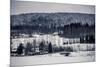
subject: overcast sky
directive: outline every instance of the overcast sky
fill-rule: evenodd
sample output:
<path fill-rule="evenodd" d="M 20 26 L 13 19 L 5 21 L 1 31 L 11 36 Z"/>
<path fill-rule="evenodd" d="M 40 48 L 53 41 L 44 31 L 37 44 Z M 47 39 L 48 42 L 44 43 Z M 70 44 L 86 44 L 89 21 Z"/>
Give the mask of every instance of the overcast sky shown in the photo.
<path fill-rule="evenodd" d="M 63 12 L 80 13 L 84 13 L 93 14 L 95 13 L 95 6 L 91 5 L 80 5 L 66 4 L 51 3 L 40 2 L 26 1 L 11 1 L 11 16 L 13 13 L 13 15 L 17 14 L 28 13 L 45 13 L 43 12 L 48 13 Z"/>

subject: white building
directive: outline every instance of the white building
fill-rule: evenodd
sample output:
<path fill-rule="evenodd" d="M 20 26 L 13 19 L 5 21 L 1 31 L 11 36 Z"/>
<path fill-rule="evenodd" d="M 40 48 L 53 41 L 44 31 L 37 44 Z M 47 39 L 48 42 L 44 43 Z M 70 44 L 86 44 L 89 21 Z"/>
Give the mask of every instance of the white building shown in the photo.
<path fill-rule="evenodd" d="M 24 44 L 25 47 L 27 43 L 35 44 L 34 43 L 35 40 L 36 42 L 37 47 L 40 43 L 41 42 L 43 41 L 46 42 L 50 43 L 51 41 L 52 45 L 61 46 L 67 46 L 68 44 L 72 45 L 70 44 L 76 43 L 80 43 L 80 38 L 64 38 L 59 36 L 55 34 L 46 34 L 44 35 L 34 35 L 33 37 L 27 38 L 16 38 L 11 40 L 12 42 L 12 48 L 16 48 L 15 49 L 19 46 L 20 43 Z"/>

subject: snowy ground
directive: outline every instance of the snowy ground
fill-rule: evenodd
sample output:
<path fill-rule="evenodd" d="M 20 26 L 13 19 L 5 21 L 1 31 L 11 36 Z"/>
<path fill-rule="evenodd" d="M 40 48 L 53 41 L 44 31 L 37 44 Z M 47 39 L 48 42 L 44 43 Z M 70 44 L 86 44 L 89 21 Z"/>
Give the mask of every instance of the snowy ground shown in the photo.
<path fill-rule="evenodd" d="M 68 56 L 61 55 L 60 53 L 49 54 L 43 55 L 31 56 L 17 57 L 11 57 L 11 66 L 15 66 L 18 65 L 16 66 L 22 65 L 20 66 L 27 65 L 32 65 L 45 64 L 49 64 L 62 63 L 68 63 L 73 62 L 71 63 L 76 62 L 90 62 L 95 61 L 95 51 L 86 51 L 82 52 L 73 52 Z"/>

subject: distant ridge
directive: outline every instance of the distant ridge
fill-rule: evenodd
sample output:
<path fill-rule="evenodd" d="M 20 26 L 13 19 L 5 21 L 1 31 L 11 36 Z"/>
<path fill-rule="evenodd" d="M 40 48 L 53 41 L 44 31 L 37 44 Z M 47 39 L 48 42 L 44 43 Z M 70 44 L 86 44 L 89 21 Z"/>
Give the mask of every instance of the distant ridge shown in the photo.
<path fill-rule="evenodd" d="M 30 13 L 15 15 L 11 15 L 11 24 L 12 26 L 19 25 L 35 25 L 35 23 L 42 24 L 42 26 L 45 22 L 45 26 L 47 23 L 47 26 L 49 22 L 49 26 L 51 24 L 55 24 L 59 26 L 60 25 L 64 25 L 72 23 L 79 23 L 84 24 L 89 23 L 87 24 L 91 25 L 95 23 L 95 14 L 91 14 L 79 13 L 64 13 L 58 12 L 60 13 Z"/>

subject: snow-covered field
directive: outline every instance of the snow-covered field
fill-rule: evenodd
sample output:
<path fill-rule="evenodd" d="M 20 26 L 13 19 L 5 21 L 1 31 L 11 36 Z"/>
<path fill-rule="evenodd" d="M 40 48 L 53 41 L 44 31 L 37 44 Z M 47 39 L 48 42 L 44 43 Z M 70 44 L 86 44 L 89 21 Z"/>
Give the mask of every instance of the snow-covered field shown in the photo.
<path fill-rule="evenodd" d="M 73 52 L 68 56 L 61 55 L 60 53 L 49 54 L 43 55 L 31 56 L 17 57 L 11 57 L 11 66 L 19 65 L 17 66 L 22 65 L 20 66 L 27 65 L 31 65 L 44 64 L 53 64 L 57 63 L 55 64 L 60 63 L 68 63 L 72 62 L 70 63 L 79 62 L 91 62 L 95 61 L 95 51 L 86 51 L 82 52 L 78 51 L 80 52 Z"/>
<path fill-rule="evenodd" d="M 36 40 L 36 43 L 38 46 L 41 41 L 41 40 L 48 41 L 46 42 L 50 41 L 52 44 L 53 45 L 57 44 L 55 45 L 57 46 L 68 47 L 68 46 L 72 47 L 74 52 L 69 52 L 71 53 L 67 56 L 64 54 L 58 53 L 48 54 L 42 55 L 28 56 L 24 56 L 20 57 L 19 55 L 19 57 L 15 56 L 11 56 L 11 66 L 19 65 L 23 66 L 24 65 L 32 65 L 45 64 L 49 64 L 62 63 L 66 63 L 81 62 L 90 62 L 95 61 L 95 51 L 93 51 L 93 48 L 95 48 L 95 44 L 80 44 L 79 42 L 80 40 L 76 38 L 74 39 L 64 38 L 57 36 L 59 35 L 52 36 L 54 35 L 40 35 L 42 36 L 38 35 L 34 35 L 34 37 L 30 38 L 16 38 L 11 40 L 12 42 L 12 48 L 17 48 L 20 43 L 23 43 L 25 46 L 27 43 L 28 42 L 33 43 L 34 40 Z M 66 42 L 71 42 L 74 44 L 62 44 Z M 75 43 L 72 42 L 74 41 Z M 62 53 L 64 53 L 63 51 Z"/>

